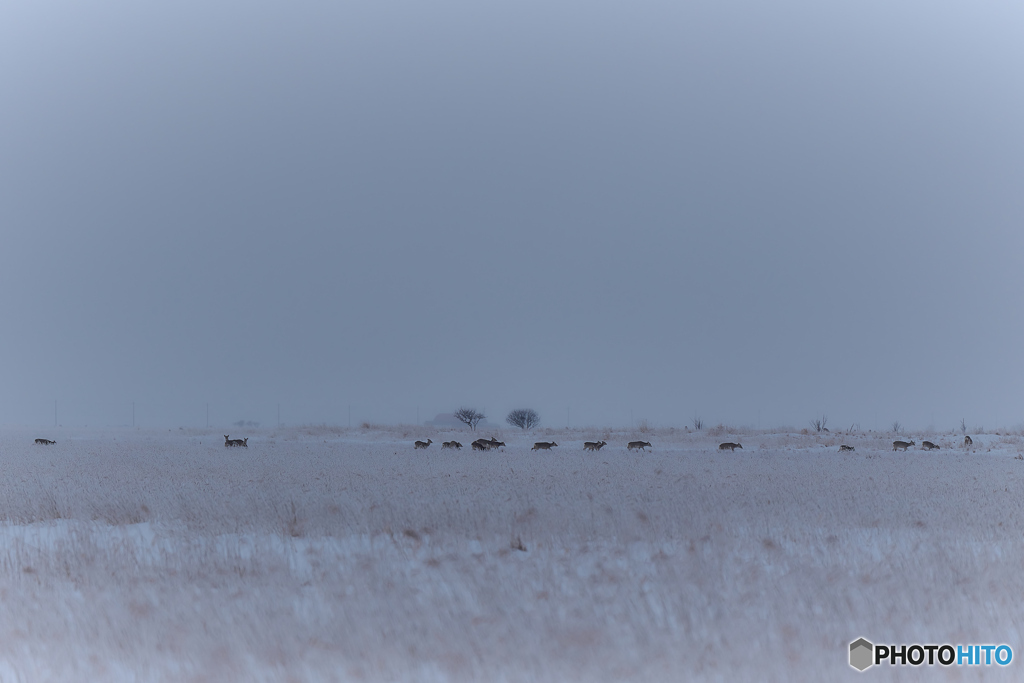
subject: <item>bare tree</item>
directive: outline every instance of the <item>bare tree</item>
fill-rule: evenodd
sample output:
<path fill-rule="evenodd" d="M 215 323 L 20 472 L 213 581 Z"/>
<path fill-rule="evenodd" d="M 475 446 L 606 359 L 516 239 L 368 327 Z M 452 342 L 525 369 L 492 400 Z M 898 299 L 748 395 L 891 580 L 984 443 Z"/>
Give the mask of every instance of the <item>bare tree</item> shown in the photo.
<path fill-rule="evenodd" d="M 891 426 L 893 432 L 898 435 L 901 431 L 903 427 L 899 421 L 894 421 Z"/>
<path fill-rule="evenodd" d="M 539 415 L 534 409 L 516 409 L 509 412 L 506 418 L 506 422 L 510 425 L 525 430 L 531 429 L 539 425 L 540 419 Z"/>
<path fill-rule="evenodd" d="M 964 418 L 962 418 L 960 423 L 960 427 L 962 434 L 966 434 L 966 423 Z"/>
<path fill-rule="evenodd" d="M 702 418 L 698 416 L 692 417 L 692 423 L 695 431 L 699 431 L 703 429 L 704 424 Z"/>
<path fill-rule="evenodd" d="M 476 409 L 462 407 L 456 411 L 453 415 L 456 419 L 465 424 L 475 431 L 477 424 L 486 417 L 484 414 L 475 410 Z"/>
<path fill-rule="evenodd" d="M 828 419 L 826 415 L 822 415 L 821 418 L 817 418 L 810 421 L 811 426 L 819 433 L 823 431 L 827 431 L 826 426 Z"/>

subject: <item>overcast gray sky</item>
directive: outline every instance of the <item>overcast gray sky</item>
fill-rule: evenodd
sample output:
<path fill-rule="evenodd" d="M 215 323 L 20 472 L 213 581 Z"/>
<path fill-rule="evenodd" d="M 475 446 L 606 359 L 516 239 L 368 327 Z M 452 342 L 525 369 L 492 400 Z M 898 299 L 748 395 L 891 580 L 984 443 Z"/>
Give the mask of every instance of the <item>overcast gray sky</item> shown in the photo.
<path fill-rule="evenodd" d="M 627 425 L 631 419 L 682 427 L 697 413 L 710 423 L 800 427 L 824 412 L 833 426 L 953 428 L 963 416 L 971 428 L 1024 424 L 1024 190 L 1024 6 L 1017 2 L 452 2 L 8 2 L 0 14 L 0 424 L 52 424 L 54 399 L 62 425 L 130 424 L 133 400 L 138 425 L 201 426 L 243 420 L 292 423 L 354 421 L 409 422 L 469 404 L 499 422 L 511 407 L 534 407 L 548 425 Z"/>

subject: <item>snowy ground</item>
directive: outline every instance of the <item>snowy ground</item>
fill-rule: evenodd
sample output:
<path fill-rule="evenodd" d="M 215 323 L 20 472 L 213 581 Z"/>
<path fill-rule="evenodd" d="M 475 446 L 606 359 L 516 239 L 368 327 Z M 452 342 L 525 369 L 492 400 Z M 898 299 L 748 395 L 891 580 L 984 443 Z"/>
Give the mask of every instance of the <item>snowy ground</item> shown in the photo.
<path fill-rule="evenodd" d="M 222 431 L 4 430 L 0 440 L 0 681 L 507 681 L 852 680 L 1021 678 L 1024 575 L 1023 437 L 1004 433 L 975 436 L 974 450 L 964 451 L 960 434 L 912 435 L 941 443 L 942 451 L 891 452 L 891 435 L 808 435 L 785 432 L 542 430 L 529 435 L 495 431 L 509 446 L 501 452 L 471 452 L 472 436 L 420 428 L 356 429 L 312 428 L 248 431 L 249 448 L 224 449 Z M 860 675 L 847 665 L 848 643 L 861 635 L 874 642 L 1007 643 L 1015 649 L 1009 669 L 873 669 Z M 610 444 L 598 454 L 583 451 L 581 441 L 602 438 Z M 626 441 L 653 441 L 653 452 L 626 452 Z M 439 442 L 455 437 L 468 446 L 461 452 L 441 451 Z M 558 441 L 552 452 L 528 450 L 534 440 Z M 744 450 L 721 454 L 720 441 L 740 441 Z M 427 451 L 413 451 L 414 438 L 436 441 Z M 32 444 L 40 436 L 57 439 L 53 447 Z M 851 454 L 837 452 L 841 442 L 857 447 Z"/>

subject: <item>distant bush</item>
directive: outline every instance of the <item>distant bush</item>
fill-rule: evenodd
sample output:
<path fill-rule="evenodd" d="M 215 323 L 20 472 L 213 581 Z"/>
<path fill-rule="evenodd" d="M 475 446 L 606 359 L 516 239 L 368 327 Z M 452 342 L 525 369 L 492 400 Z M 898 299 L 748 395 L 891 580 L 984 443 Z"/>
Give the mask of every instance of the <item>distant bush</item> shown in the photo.
<path fill-rule="evenodd" d="M 509 412 L 506 418 L 506 422 L 510 425 L 525 430 L 531 429 L 539 425 L 540 421 L 539 413 L 532 409 L 516 409 Z"/>

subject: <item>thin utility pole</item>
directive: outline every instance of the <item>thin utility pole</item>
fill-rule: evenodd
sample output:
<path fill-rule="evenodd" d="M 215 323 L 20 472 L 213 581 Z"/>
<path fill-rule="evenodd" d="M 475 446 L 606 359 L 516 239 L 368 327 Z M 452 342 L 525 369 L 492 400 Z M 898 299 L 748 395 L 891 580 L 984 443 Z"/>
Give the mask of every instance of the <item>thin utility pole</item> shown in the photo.
<path fill-rule="evenodd" d="M 207 401 L 206 406 L 206 427 L 209 428 L 209 404 Z"/>
<path fill-rule="evenodd" d="M 571 408 L 567 407 L 567 429 L 571 428 L 570 427 L 570 409 Z"/>
<path fill-rule="evenodd" d="M 280 405 L 278 402 L 277 407 L 277 425 L 279 429 L 280 427 L 281 422 L 280 419 Z"/>
<path fill-rule="evenodd" d="M 135 426 L 135 403 L 133 400 L 132 407 L 132 423 L 133 429 Z"/>
<path fill-rule="evenodd" d="M 54 424 L 56 428 L 57 426 L 57 401 L 55 398 L 54 405 Z"/>
<path fill-rule="evenodd" d="M 417 406 L 416 411 L 416 423 L 418 426 L 420 421 L 419 418 L 419 406 Z"/>
<path fill-rule="evenodd" d="M 348 408 L 348 426 L 350 429 L 352 425 L 351 416 L 351 405 L 349 405 Z"/>

